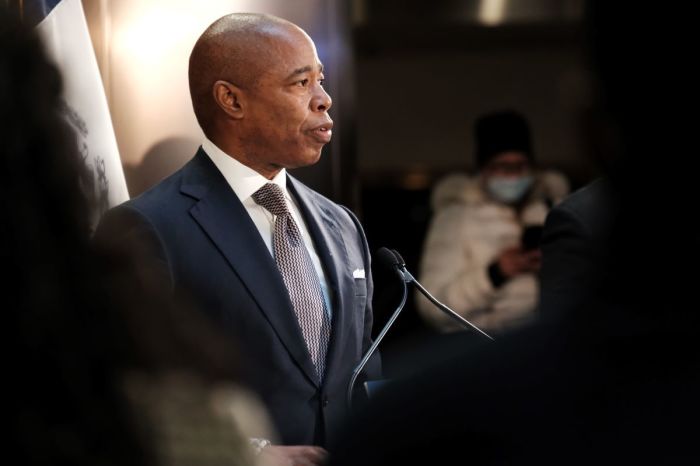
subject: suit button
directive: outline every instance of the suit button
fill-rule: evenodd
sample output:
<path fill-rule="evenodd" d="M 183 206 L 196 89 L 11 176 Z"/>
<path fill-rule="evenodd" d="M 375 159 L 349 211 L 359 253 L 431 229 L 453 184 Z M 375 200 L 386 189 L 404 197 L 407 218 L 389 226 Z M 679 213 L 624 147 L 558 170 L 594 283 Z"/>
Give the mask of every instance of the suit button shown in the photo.
<path fill-rule="evenodd" d="M 322 405 L 324 408 L 328 406 L 329 401 L 327 396 L 323 396 L 322 401 Z"/>

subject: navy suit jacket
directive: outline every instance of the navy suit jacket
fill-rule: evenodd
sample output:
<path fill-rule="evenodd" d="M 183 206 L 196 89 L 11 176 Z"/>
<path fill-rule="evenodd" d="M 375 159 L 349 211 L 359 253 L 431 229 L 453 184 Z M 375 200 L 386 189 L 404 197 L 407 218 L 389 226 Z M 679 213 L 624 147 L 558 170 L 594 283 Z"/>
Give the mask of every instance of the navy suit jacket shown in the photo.
<path fill-rule="evenodd" d="M 333 441 L 333 433 L 348 414 L 345 391 L 353 370 L 371 343 L 372 312 L 371 303 L 373 289 L 368 246 L 360 223 L 351 212 L 320 195 L 289 175 L 287 188 L 296 199 L 322 262 L 332 294 L 332 326 L 325 379 L 319 383 L 283 281 L 273 259 L 245 208 L 208 156 L 200 149 L 192 160 L 174 174 L 143 194 L 109 211 L 103 219 L 96 235 L 109 241 L 136 241 L 148 246 L 149 255 L 160 267 L 173 291 L 184 292 L 221 328 L 233 336 L 242 353 L 245 381 L 262 398 L 274 422 L 282 444 L 326 444 Z M 379 358 L 367 365 L 364 378 L 379 378 Z M 365 279 L 352 272 L 359 269 L 365 271 Z"/>

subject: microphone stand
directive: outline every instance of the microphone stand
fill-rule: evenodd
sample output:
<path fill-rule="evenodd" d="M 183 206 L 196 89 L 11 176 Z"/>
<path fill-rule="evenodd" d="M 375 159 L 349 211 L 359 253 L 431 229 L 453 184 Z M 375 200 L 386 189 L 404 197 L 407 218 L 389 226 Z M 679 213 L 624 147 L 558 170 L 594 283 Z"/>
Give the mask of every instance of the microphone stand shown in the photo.
<path fill-rule="evenodd" d="M 347 403 L 350 408 L 352 405 L 352 395 L 354 386 L 357 378 L 369 360 L 376 350 L 380 343 L 403 309 L 407 299 L 407 281 L 402 271 L 397 268 L 395 270 L 401 279 L 403 286 L 403 293 L 401 301 L 398 307 L 392 315 L 363 358 L 358 366 L 354 370 L 349 384 L 347 390 Z"/>

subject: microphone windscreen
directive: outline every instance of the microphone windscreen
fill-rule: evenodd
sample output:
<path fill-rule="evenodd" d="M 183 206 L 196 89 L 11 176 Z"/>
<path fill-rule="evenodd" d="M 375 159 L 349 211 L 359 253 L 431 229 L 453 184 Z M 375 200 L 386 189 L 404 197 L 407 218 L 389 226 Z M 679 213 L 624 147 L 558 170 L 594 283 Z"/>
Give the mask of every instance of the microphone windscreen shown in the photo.
<path fill-rule="evenodd" d="M 392 251 L 399 262 L 398 265 L 401 266 L 405 266 L 405 261 L 398 251 L 394 249 L 392 249 Z"/>
<path fill-rule="evenodd" d="M 386 266 L 391 269 L 398 267 L 400 263 L 394 252 L 385 247 L 378 248 L 377 255 L 378 261 Z"/>

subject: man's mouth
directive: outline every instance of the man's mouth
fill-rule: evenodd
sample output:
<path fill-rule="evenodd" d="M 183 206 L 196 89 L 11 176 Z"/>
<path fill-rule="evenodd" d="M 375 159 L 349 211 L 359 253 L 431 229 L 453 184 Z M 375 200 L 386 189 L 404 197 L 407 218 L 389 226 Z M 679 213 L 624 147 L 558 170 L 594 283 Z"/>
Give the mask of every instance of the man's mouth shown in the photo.
<path fill-rule="evenodd" d="M 333 122 L 328 122 L 314 128 L 310 131 L 313 137 L 318 141 L 325 144 L 331 141 L 332 134 Z"/>

